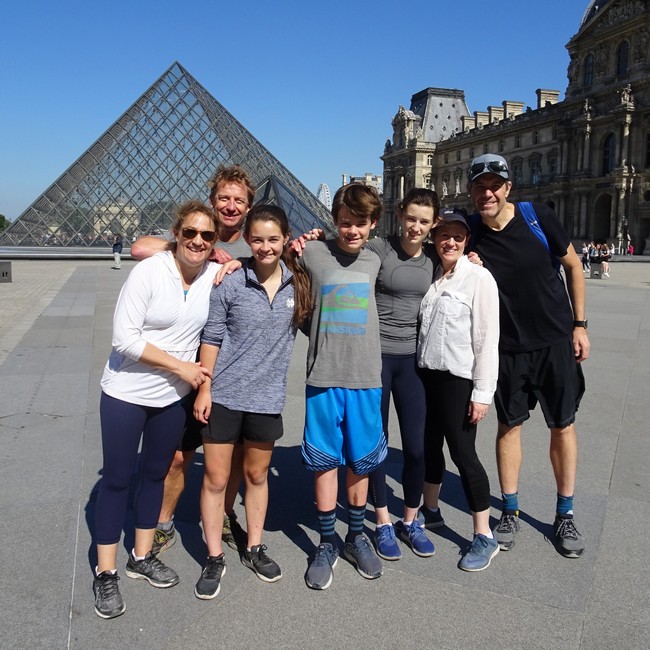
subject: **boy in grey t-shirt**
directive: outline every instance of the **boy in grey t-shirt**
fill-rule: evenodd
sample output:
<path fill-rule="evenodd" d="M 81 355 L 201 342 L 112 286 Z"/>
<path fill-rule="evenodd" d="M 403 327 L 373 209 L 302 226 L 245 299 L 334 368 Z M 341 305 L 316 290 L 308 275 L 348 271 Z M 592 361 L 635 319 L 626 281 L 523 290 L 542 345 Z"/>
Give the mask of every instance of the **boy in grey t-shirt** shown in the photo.
<path fill-rule="evenodd" d="M 347 465 L 349 529 L 345 539 L 344 555 L 364 578 L 372 579 L 380 577 L 383 571 L 381 562 L 363 531 L 368 487 L 368 475 L 385 459 L 387 451 L 380 410 L 381 394 L 381 366 L 378 317 L 373 288 L 381 264 L 377 255 L 363 248 L 381 213 L 381 204 L 375 189 L 358 184 L 350 184 L 339 189 L 334 198 L 332 212 L 338 231 L 337 239 L 326 242 L 313 241 L 307 244 L 300 262 L 310 275 L 314 308 L 310 325 L 307 363 L 305 428 L 302 453 L 305 464 L 315 472 L 315 489 L 321 540 L 305 576 L 308 587 L 325 590 L 331 584 L 338 553 L 335 529 L 339 465 Z"/>

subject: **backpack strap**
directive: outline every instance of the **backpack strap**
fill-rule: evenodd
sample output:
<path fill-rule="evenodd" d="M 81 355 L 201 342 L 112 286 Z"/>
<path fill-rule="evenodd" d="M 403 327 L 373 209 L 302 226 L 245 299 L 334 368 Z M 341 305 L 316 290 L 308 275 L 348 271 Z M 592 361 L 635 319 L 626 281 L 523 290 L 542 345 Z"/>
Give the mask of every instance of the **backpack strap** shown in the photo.
<path fill-rule="evenodd" d="M 534 235 L 540 240 L 547 250 L 552 259 L 555 270 L 559 273 L 561 265 L 558 259 L 551 251 L 545 234 L 537 219 L 532 203 L 528 202 L 519 202 L 518 205 L 521 213 L 528 226 Z"/>

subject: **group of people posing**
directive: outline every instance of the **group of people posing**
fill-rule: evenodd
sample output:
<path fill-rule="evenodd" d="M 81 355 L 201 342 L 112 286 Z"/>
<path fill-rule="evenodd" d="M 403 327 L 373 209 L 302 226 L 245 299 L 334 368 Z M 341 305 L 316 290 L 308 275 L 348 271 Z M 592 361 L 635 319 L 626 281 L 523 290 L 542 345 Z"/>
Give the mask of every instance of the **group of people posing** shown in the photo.
<path fill-rule="evenodd" d="M 552 209 L 507 201 L 512 184 L 505 159 L 488 153 L 474 160 L 468 172 L 468 190 L 477 213 L 469 217 L 454 208 L 441 209 L 435 191 L 411 189 L 398 206 L 399 236 L 369 239 L 381 215 L 381 202 L 375 190 L 357 183 L 340 187 L 332 203 L 336 238 L 322 242 L 314 232 L 292 243 L 286 215 L 279 207 L 254 203 L 254 187 L 240 166 L 220 167 L 211 182 L 210 208 L 194 200 L 179 209 L 169 242 L 148 236 L 133 245 L 132 255 L 143 259 L 131 272 L 118 298 L 114 320 L 113 349 L 103 375 L 100 407 L 104 464 L 95 511 L 95 612 L 110 619 L 126 611 L 118 583 L 116 559 L 132 475 L 142 441 L 134 502 L 135 538 L 125 573 L 160 588 L 176 585 L 179 577 L 158 555 L 177 540 L 173 517 L 194 451 L 203 444 L 205 463 L 200 510 L 208 554 L 193 593 L 202 600 L 217 597 L 226 568 L 223 542 L 239 551 L 241 562 L 267 583 L 281 579 L 282 572 L 261 541 L 268 502 L 267 475 L 274 445 L 283 433 L 282 417 L 291 349 L 299 328 L 308 336 L 305 419 L 302 455 L 305 466 L 314 472 L 319 540 L 304 577 L 308 587 L 321 590 L 330 587 L 341 549 L 335 530 L 339 467 L 345 466 L 349 525 L 342 546 L 343 555 L 365 579 L 382 576 L 382 562 L 401 558 L 400 540 L 421 558 L 436 551 L 426 531 L 445 525 L 438 501 L 445 468 L 444 441 L 459 472 L 475 530 L 458 566 L 470 572 L 486 569 L 499 550 L 512 550 L 519 527 L 518 480 L 522 457 L 521 427 L 538 401 L 550 430 L 550 452 L 557 488 L 554 528 L 558 552 L 567 557 L 580 557 L 585 547 L 572 519 L 577 457 L 575 415 L 585 387 L 580 362 L 589 356 L 583 275 L 580 260 Z M 490 530 L 490 485 L 475 448 L 477 427 L 494 399 L 498 421 L 497 458 L 503 505 L 496 529 Z M 403 517 L 394 523 L 387 508 L 385 468 L 391 394 L 403 439 Z M 373 502 L 377 524 L 372 542 L 364 533 L 367 500 Z M 233 506 L 243 479 L 246 531 L 238 523 Z M 543 234 L 541 238 L 521 212 L 534 211 Z M 558 259 L 566 279 L 556 272 Z"/>
<path fill-rule="evenodd" d="M 609 263 L 615 253 L 615 248 L 614 244 L 608 245 L 607 242 L 597 244 L 592 241 L 588 244 L 583 241 L 582 250 L 582 255 L 581 260 L 583 272 L 591 272 L 592 266 L 601 272 L 604 277 L 610 277 L 610 268 Z"/>

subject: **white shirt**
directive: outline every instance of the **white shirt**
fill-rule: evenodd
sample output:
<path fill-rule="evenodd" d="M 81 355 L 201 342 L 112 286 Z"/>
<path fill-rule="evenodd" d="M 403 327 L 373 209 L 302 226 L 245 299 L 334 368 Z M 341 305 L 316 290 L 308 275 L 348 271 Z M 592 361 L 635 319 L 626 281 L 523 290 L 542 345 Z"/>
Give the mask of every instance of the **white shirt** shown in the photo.
<path fill-rule="evenodd" d="M 443 269 L 438 265 L 434 274 L 434 281 L 421 303 L 417 356 L 419 367 L 437 370 L 448 371 L 455 376 L 470 379 L 474 382 L 471 401 L 490 405 L 496 386 L 498 371 L 499 312 L 498 290 L 493 276 L 484 268 L 470 262 L 465 255 L 457 261 L 454 271 L 443 277 Z"/>
<path fill-rule="evenodd" d="M 138 263 L 132 270 L 119 295 L 113 321 L 112 351 L 105 367 L 101 383 L 102 389 L 108 396 L 139 405 L 161 407 L 174 403 L 190 392 L 191 386 L 174 374 L 139 361 L 147 342 L 183 361 L 195 361 L 201 332 L 207 320 L 210 294 L 215 274 L 221 265 L 213 262 L 206 263 L 184 296 L 180 274 L 171 252 L 165 251 Z"/>

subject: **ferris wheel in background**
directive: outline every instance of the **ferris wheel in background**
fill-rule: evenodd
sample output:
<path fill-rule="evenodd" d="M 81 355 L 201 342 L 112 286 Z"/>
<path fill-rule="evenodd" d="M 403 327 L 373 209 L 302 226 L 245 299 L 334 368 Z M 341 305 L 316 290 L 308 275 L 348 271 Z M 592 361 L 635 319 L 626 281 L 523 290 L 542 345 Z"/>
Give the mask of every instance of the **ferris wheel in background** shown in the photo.
<path fill-rule="evenodd" d="M 317 198 L 320 202 L 324 204 L 328 210 L 331 210 L 331 197 L 329 188 L 327 184 L 321 183 L 318 188 L 317 193 Z"/>

